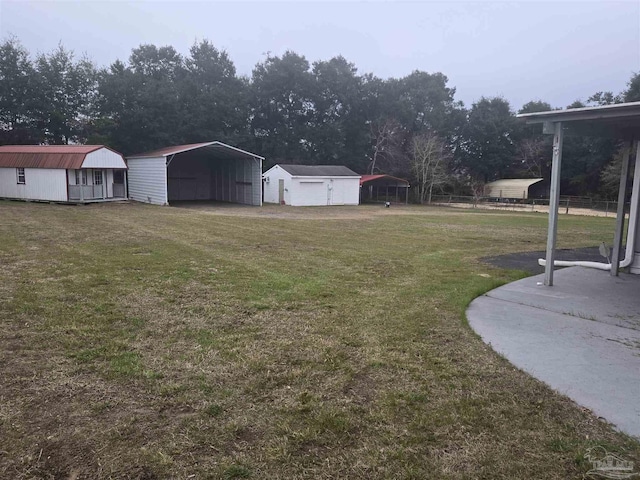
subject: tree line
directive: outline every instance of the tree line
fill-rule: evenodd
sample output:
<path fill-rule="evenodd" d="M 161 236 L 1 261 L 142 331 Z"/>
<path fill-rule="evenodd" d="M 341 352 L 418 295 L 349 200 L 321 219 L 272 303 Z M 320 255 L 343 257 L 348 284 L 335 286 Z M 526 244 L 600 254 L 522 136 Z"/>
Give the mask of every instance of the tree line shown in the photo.
<path fill-rule="evenodd" d="M 51 52 L 31 55 L 15 37 L 0 43 L 0 144 L 57 144 L 78 143 L 105 144 L 127 155 L 170 145 L 219 140 L 266 156 L 266 167 L 279 163 L 346 165 L 360 174 L 385 173 L 411 180 L 417 201 L 428 202 L 433 193 L 471 194 L 485 183 L 500 178 L 548 177 L 551 157 L 551 137 L 542 134 L 540 126 L 527 126 L 517 121 L 514 114 L 550 110 L 553 106 L 541 100 L 530 101 L 516 113 L 505 98 L 485 96 L 468 107 L 454 98 L 456 91 L 444 74 L 417 70 L 404 77 L 381 79 L 370 73 L 360 74 L 355 65 L 340 56 L 311 63 L 291 50 L 278 57 L 270 54 L 254 68 L 250 77 L 239 75 L 228 53 L 206 40 L 196 42 L 184 56 L 170 46 L 142 45 L 133 49 L 127 61 L 117 60 L 107 67 L 97 67 L 88 57 L 77 57 L 61 45 Z M 613 140 L 579 137 L 565 137 L 562 188 L 564 194 L 612 197 L 616 190 L 619 144 Z M 584 102 L 576 101 L 567 108 L 640 100 L 640 75 L 634 74 L 623 93 L 597 92 Z"/>

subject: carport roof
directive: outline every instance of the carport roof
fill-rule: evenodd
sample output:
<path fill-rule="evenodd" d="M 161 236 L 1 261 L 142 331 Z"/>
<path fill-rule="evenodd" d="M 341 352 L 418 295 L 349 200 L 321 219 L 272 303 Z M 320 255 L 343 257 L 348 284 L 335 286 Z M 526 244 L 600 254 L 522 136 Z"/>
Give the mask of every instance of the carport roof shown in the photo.
<path fill-rule="evenodd" d="M 528 187 L 543 180 L 543 178 L 529 178 L 527 179 L 500 179 L 486 184 L 485 187 L 514 187 L 521 188 Z"/>
<path fill-rule="evenodd" d="M 516 115 L 528 124 L 551 124 L 561 122 L 567 133 L 590 136 L 610 137 L 628 140 L 640 138 L 640 101 L 619 104 L 560 110 L 522 114 Z"/>
<path fill-rule="evenodd" d="M 362 175 L 360 181 L 361 186 L 366 183 L 378 180 L 383 180 L 394 181 L 397 183 L 402 183 L 409 187 L 409 180 L 403 179 L 389 175 L 383 174 L 377 174 L 375 175 Z"/>
<path fill-rule="evenodd" d="M 142 158 L 148 158 L 167 157 L 181 153 L 202 148 L 212 149 L 223 156 L 230 158 L 256 158 L 264 160 L 264 157 L 258 155 L 226 144 L 218 141 L 213 141 L 211 142 L 207 142 L 172 146 L 128 156 L 127 159 Z"/>

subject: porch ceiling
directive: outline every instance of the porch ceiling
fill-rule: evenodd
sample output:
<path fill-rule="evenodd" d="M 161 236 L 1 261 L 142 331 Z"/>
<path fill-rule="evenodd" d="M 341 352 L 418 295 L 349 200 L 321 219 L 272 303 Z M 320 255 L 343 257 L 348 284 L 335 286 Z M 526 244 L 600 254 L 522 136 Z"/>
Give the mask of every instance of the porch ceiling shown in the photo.
<path fill-rule="evenodd" d="M 551 124 L 561 122 L 566 134 L 615 138 L 626 140 L 640 139 L 640 102 L 632 102 L 619 104 L 603 106 L 521 114 L 516 116 L 529 124 Z"/>

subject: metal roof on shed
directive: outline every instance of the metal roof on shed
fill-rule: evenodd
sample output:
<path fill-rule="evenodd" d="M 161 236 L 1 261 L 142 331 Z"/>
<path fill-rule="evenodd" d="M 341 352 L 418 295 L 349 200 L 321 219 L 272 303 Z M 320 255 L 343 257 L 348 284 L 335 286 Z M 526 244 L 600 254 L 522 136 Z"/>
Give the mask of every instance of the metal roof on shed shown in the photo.
<path fill-rule="evenodd" d="M 278 166 L 293 176 L 344 176 L 359 177 L 361 176 L 345 166 L 329 165 L 301 165 L 279 164 Z"/>
<path fill-rule="evenodd" d="M 492 197 L 517 198 L 525 199 L 528 198 L 528 190 L 531 185 L 543 181 L 543 178 L 531 178 L 527 179 L 502 179 L 485 184 L 485 195 Z"/>
<path fill-rule="evenodd" d="M 0 147 L 0 167 L 9 168 L 39 168 L 62 169 L 77 169 L 81 168 L 87 154 L 103 148 L 109 148 L 102 145 L 6 145 Z"/>
<path fill-rule="evenodd" d="M 206 142 L 173 146 L 167 147 L 133 155 L 128 156 L 127 159 L 144 158 L 149 158 L 166 157 L 202 148 L 209 148 L 224 157 L 237 158 L 247 158 L 245 157 L 258 158 L 264 160 L 264 157 L 258 155 L 226 144 L 218 141 Z"/>

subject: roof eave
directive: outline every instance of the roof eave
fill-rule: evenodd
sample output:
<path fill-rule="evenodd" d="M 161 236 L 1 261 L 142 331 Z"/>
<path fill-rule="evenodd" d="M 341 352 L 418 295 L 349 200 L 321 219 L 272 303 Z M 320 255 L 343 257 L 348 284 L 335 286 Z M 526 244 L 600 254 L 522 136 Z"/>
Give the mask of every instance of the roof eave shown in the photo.
<path fill-rule="evenodd" d="M 292 178 L 316 178 L 320 177 L 325 178 L 329 177 L 336 178 L 351 178 L 349 179 L 355 178 L 359 179 L 362 177 L 359 175 L 321 175 L 323 174 L 317 175 L 294 175 L 290 174 Z"/>
<path fill-rule="evenodd" d="M 520 114 L 516 115 L 517 118 L 522 119 L 528 124 L 532 124 L 550 122 L 590 120 L 606 119 L 623 118 L 633 116 L 640 116 L 640 102 L 631 102 L 627 103 L 601 106 L 539 112 Z"/>

